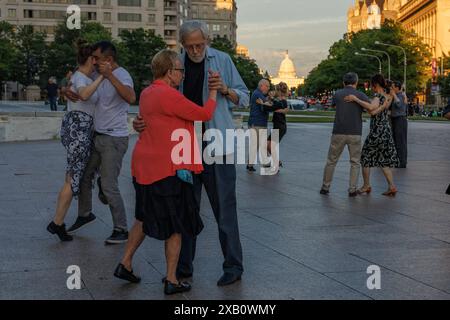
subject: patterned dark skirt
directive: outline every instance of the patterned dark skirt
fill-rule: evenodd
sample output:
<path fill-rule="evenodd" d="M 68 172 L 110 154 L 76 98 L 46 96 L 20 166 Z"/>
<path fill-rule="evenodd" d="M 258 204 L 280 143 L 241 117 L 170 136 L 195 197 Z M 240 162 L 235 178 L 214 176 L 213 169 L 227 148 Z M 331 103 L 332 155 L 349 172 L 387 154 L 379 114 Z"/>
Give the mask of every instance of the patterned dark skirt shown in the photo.
<path fill-rule="evenodd" d="M 387 111 L 383 111 L 383 112 L 371 118 L 371 122 L 370 131 L 363 146 L 361 156 L 361 165 L 364 167 L 368 167 L 372 168 L 377 167 L 395 167 L 399 165 L 399 161 L 388 117 Z"/>
<path fill-rule="evenodd" d="M 62 123 L 60 135 L 61 135 L 61 141 L 67 152 L 67 164 L 66 173 L 71 176 L 71 188 L 74 196 L 78 196 L 80 192 L 80 181 L 83 175 L 91 154 L 94 130 L 93 127 L 93 117 L 84 112 L 78 111 L 70 111 L 65 114 Z"/>
<path fill-rule="evenodd" d="M 171 176 L 156 182 L 150 185 L 142 185 L 133 180 L 136 193 L 136 200 L 135 215 L 136 219 L 143 222 L 143 231 L 148 236 L 160 240 L 166 240 L 171 237 L 174 233 L 179 233 L 191 237 L 195 237 L 200 234 L 204 226 L 200 216 L 200 211 L 194 193 L 194 189 L 192 185 L 183 181 L 175 176 Z"/>

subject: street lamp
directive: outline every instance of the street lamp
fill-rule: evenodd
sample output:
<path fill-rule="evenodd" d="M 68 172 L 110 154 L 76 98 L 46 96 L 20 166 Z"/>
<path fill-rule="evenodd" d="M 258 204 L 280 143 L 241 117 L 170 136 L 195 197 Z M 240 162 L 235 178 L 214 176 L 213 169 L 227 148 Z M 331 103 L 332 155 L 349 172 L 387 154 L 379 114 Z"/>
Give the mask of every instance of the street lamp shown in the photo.
<path fill-rule="evenodd" d="M 372 57 L 377 59 L 379 63 L 379 73 L 382 74 L 382 65 L 381 60 L 378 56 L 374 55 L 367 54 L 363 54 L 359 52 L 355 52 L 355 55 L 359 56 L 363 56 Z"/>
<path fill-rule="evenodd" d="M 389 53 L 384 51 L 371 49 L 363 48 L 360 49 L 363 51 L 367 51 L 372 52 L 381 53 L 386 55 L 388 59 L 388 79 L 391 80 L 391 61 Z"/>
<path fill-rule="evenodd" d="M 380 45 L 398 48 L 402 50 L 404 55 L 404 84 L 405 94 L 407 89 L 406 83 L 407 81 L 407 59 L 406 50 L 401 46 L 389 44 L 383 43 L 379 41 L 375 41 L 375 44 Z"/>

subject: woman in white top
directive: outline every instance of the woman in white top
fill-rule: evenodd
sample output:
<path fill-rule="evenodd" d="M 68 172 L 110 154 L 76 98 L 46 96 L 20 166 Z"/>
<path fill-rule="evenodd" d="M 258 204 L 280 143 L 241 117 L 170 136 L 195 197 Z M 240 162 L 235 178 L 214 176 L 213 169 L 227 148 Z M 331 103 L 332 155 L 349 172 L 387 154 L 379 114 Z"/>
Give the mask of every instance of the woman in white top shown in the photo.
<path fill-rule="evenodd" d="M 79 66 L 77 71 L 72 76 L 70 82 L 72 83 L 71 90 L 78 93 L 82 100 L 75 103 L 70 101 L 68 103 L 68 110 L 63 119 L 61 129 L 61 141 L 67 152 L 67 165 L 65 182 L 58 196 L 55 216 L 52 222 L 48 225 L 47 230 L 53 234 L 57 234 L 61 241 L 69 241 L 73 240 L 72 236 L 68 235 L 65 228 L 64 219 L 70 206 L 73 197 L 78 195 L 80 191 L 79 184 L 90 156 L 94 130 L 93 127 L 93 116 L 94 110 L 98 97 L 96 91 L 103 78 L 102 74 L 94 81 L 88 76 L 93 73 L 95 60 L 92 56 L 92 47 L 79 40 L 77 60 Z"/>

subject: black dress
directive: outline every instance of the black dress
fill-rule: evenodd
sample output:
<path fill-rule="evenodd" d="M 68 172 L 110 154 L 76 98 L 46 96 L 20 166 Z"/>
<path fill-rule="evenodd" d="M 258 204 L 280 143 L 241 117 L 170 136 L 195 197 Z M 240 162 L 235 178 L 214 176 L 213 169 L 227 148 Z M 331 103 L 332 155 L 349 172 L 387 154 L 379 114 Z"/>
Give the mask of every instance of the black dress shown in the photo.
<path fill-rule="evenodd" d="M 171 176 L 149 185 L 140 185 L 135 180 L 133 181 L 136 192 L 136 204 L 135 211 L 136 219 L 143 222 L 143 231 L 147 236 L 161 240 L 166 240 L 171 237 L 174 233 L 180 233 L 189 237 L 196 237 L 202 230 L 204 226 L 201 219 L 199 211 L 199 207 L 195 198 L 193 186 L 188 183 L 183 181 L 176 176 Z"/>
<path fill-rule="evenodd" d="M 288 108 L 288 105 L 286 100 L 274 100 L 273 105 L 272 107 L 264 107 L 265 112 L 266 111 L 273 112 L 272 123 L 273 121 L 273 129 L 278 130 L 279 130 L 279 141 L 277 142 L 281 142 L 281 141 L 287 132 L 287 123 L 286 116 L 284 113 L 274 112 L 274 111 L 283 109 Z M 271 136 L 270 134 L 268 140 L 271 141 Z"/>
<path fill-rule="evenodd" d="M 385 110 L 376 115 L 371 118 L 370 131 L 366 139 L 362 150 L 361 159 L 361 165 L 364 167 L 395 167 L 399 165 L 399 159 L 397 153 L 389 120 L 388 110 L 386 108 Z M 385 99 L 383 95 L 376 95 L 380 100 L 380 106 L 384 103 Z"/>

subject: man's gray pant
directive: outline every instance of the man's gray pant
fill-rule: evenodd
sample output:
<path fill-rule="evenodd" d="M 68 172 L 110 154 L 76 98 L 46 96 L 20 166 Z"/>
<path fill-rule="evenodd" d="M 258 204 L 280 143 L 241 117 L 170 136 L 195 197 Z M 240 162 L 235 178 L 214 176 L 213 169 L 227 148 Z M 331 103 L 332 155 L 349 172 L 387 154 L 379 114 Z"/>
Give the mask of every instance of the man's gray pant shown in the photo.
<path fill-rule="evenodd" d="M 204 164 L 204 171 L 200 174 L 194 176 L 194 187 L 196 199 L 200 205 L 202 188 L 204 184 L 219 230 L 219 238 L 224 258 L 223 271 L 239 276 L 243 273 L 243 266 L 242 262 L 243 258 L 238 225 L 236 197 L 236 168 L 234 164 L 225 164 L 225 157 L 224 164 L 214 164 L 210 165 Z M 182 245 L 178 267 L 178 271 L 186 274 L 193 273 L 193 261 L 195 256 L 196 244 L 196 239 L 189 237 L 183 236 L 182 241 Z"/>
<path fill-rule="evenodd" d="M 349 192 L 356 192 L 360 169 L 361 147 L 361 135 L 346 135 L 332 134 L 327 163 L 324 172 L 322 190 L 329 190 L 331 185 L 336 165 L 346 145 L 349 149 L 351 169 L 350 172 Z"/>
<path fill-rule="evenodd" d="M 397 152 L 400 162 L 400 167 L 407 167 L 407 153 L 408 155 L 407 146 L 408 124 L 407 116 L 401 116 L 392 118 L 392 124 L 393 136 Z"/>
<path fill-rule="evenodd" d="M 112 214 L 114 229 L 127 231 L 127 218 L 124 203 L 118 185 L 118 179 L 121 170 L 123 158 L 128 148 L 128 137 L 115 137 L 107 135 L 101 135 L 95 134 L 92 153 L 86 168 L 80 184 L 80 193 L 78 203 L 78 215 L 81 217 L 87 217 L 92 211 L 92 192 L 93 180 L 97 171 L 100 173 L 102 188 L 108 202 Z"/>

